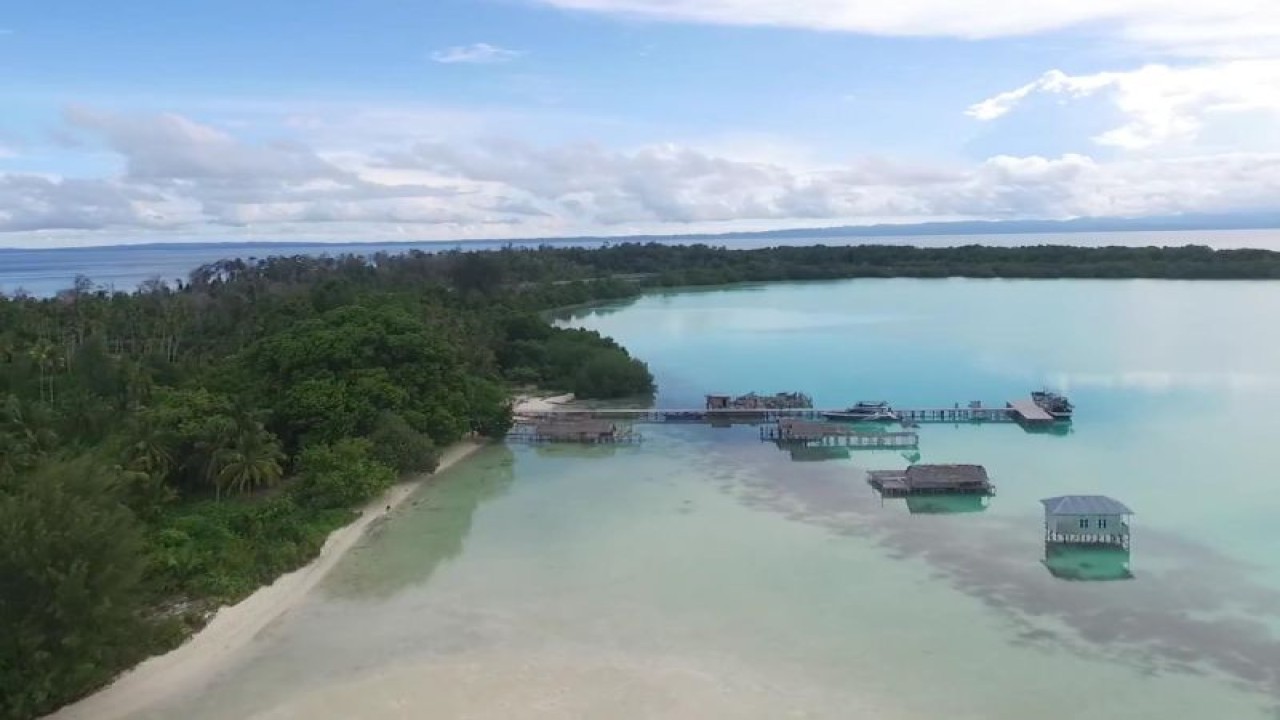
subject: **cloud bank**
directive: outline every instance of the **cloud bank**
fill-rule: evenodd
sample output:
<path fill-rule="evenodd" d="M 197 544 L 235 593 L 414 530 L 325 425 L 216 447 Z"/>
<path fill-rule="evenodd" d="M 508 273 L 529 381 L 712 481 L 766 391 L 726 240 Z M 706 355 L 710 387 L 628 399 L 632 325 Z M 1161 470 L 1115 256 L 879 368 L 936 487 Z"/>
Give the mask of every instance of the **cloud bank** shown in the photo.
<path fill-rule="evenodd" d="M 1182 66 L 1150 64 L 1135 70 L 1072 76 L 1058 70 L 1052 70 L 1026 85 L 995 95 L 969 107 L 966 114 L 980 121 L 992 121 L 1011 113 L 1034 95 L 1055 95 L 1068 100 L 1106 94 L 1126 120 L 1122 124 L 1094 137 L 1098 144 L 1128 150 L 1144 150 L 1173 143 L 1190 143 L 1199 139 L 1207 124 L 1233 118 L 1252 116 L 1269 125 L 1280 121 L 1280 60 L 1261 59 Z"/>
<path fill-rule="evenodd" d="M 1220 153 L 1174 157 L 1132 156 L 1103 161 L 1080 153 L 1053 157 L 1000 155 L 968 164 L 911 164 L 880 157 L 863 157 L 819 168 L 755 159 L 673 142 L 614 149 L 596 143 L 536 144 L 509 137 L 383 143 L 364 152 L 325 153 L 299 141 L 259 141 L 176 114 L 123 114 L 76 106 L 66 111 L 65 124 L 89 147 L 97 147 L 117 157 L 121 171 L 111 177 L 75 178 L 13 173 L 0 174 L 0 232 L 10 234 L 112 230 L 146 234 L 215 228 L 242 229 L 256 236 L 310 236 L 338 228 L 349 237 L 401 236 L 428 239 L 747 229 L 784 223 L 831 224 L 947 218 L 1054 218 L 1234 211 L 1273 207 L 1280 194 L 1280 153 Z M 1076 78 L 1056 74 L 974 106 L 973 115 L 992 119 L 1013 111 L 1024 98 L 1036 92 L 1095 92 L 1126 87 L 1124 77 Z M 1213 101 L 1231 106 L 1230 92 Z"/>

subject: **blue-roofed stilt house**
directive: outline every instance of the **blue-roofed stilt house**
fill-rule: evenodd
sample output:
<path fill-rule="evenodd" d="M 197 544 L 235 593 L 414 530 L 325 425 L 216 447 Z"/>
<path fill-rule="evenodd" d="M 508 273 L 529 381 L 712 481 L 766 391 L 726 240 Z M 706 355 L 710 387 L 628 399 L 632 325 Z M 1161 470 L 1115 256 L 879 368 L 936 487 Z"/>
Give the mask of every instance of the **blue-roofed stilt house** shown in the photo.
<path fill-rule="evenodd" d="M 1111 545 L 1125 549 L 1129 549 L 1130 535 L 1129 518 L 1134 512 L 1121 502 L 1105 496 L 1095 495 L 1069 495 L 1040 500 L 1045 510 L 1045 545 L 1057 544 Z"/>

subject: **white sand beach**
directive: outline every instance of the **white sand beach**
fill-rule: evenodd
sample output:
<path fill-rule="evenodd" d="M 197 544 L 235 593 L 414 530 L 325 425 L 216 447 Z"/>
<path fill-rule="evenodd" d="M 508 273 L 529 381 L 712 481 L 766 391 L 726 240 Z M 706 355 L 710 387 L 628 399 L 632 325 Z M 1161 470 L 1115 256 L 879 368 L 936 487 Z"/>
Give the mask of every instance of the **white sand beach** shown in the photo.
<path fill-rule="evenodd" d="M 462 461 L 484 445 L 481 441 L 466 441 L 454 445 L 446 451 L 435 474 L 421 476 L 398 484 L 365 506 L 356 520 L 331 534 L 317 557 L 304 567 L 280 577 L 272 585 L 261 588 L 239 603 L 221 608 L 206 626 L 181 646 L 165 654 L 151 658 L 119 677 L 109 686 L 48 716 L 47 720 L 117 720 L 200 686 L 220 670 L 267 625 L 296 606 L 358 541 L 373 522 L 404 502 L 423 481 Z"/>
<path fill-rule="evenodd" d="M 541 396 L 519 395 L 514 398 L 513 411 L 516 416 L 535 413 L 554 411 L 575 400 L 574 393 L 555 396 Z"/>

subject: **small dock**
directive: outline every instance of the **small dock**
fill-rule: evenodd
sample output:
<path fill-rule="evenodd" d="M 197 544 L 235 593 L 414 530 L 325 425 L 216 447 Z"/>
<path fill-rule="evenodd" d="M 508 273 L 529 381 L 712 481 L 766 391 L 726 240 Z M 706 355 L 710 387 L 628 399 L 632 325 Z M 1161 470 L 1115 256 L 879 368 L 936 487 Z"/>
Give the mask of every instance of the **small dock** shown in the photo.
<path fill-rule="evenodd" d="M 797 418 L 780 418 L 777 423 L 760 427 L 760 440 L 784 443 L 801 443 L 809 445 L 893 449 L 913 449 L 919 446 L 918 435 L 913 432 L 871 432 L 858 430 L 856 425 L 837 423 L 811 421 Z"/>
<path fill-rule="evenodd" d="M 566 420 L 561 419 L 516 424 L 505 438 L 510 441 L 531 443 L 629 444 L 642 442 L 642 436 L 626 426 L 603 420 L 581 419 Z"/>
<path fill-rule="evenodd" d="M 987 496 L 995 495 L 995 487 L 990 481 L 984 466 L 963 464 L 929 465 L 911 465 L 905 470 L 881 470 L 868 472 L 868 483 L 884 497 L 889 498 L 906 497 L 914 495 L 959 495 L 963 494 Z"/>
<path fill-rule="evenodd" d="M 999 423 L 1016 421 L 1009 408 L 985 407 L 974 402 L 965 407 L 910 409 L 893 410 L 902 420 L 917 423 Z"/>
<path fill-rule="evenodd" d="M 1029 426 L 1046 426 L 1055 422 L 1055 418 L 1032 400 L 1016 400 L 1008 403 L 1008 408 L 1007 412 L 1013 419 L 1021 424 Z"/>

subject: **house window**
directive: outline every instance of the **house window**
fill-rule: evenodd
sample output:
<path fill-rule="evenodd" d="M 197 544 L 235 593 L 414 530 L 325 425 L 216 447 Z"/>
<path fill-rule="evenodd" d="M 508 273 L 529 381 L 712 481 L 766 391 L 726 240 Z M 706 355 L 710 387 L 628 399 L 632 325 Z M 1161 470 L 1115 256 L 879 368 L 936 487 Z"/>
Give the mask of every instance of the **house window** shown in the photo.
<path fill-rule="evenodd" d="M 1097 529 L 1107 529 L 1108 521 L 1104 518 L 1099 518 L 1096 523 Z"/>
<path fill-rule="evenodd" d="M 1078 527 L 1081 529 L 1088 529 L 1090 525 L 1089 518 L 1079 518 L 1078 523 Z"/>

